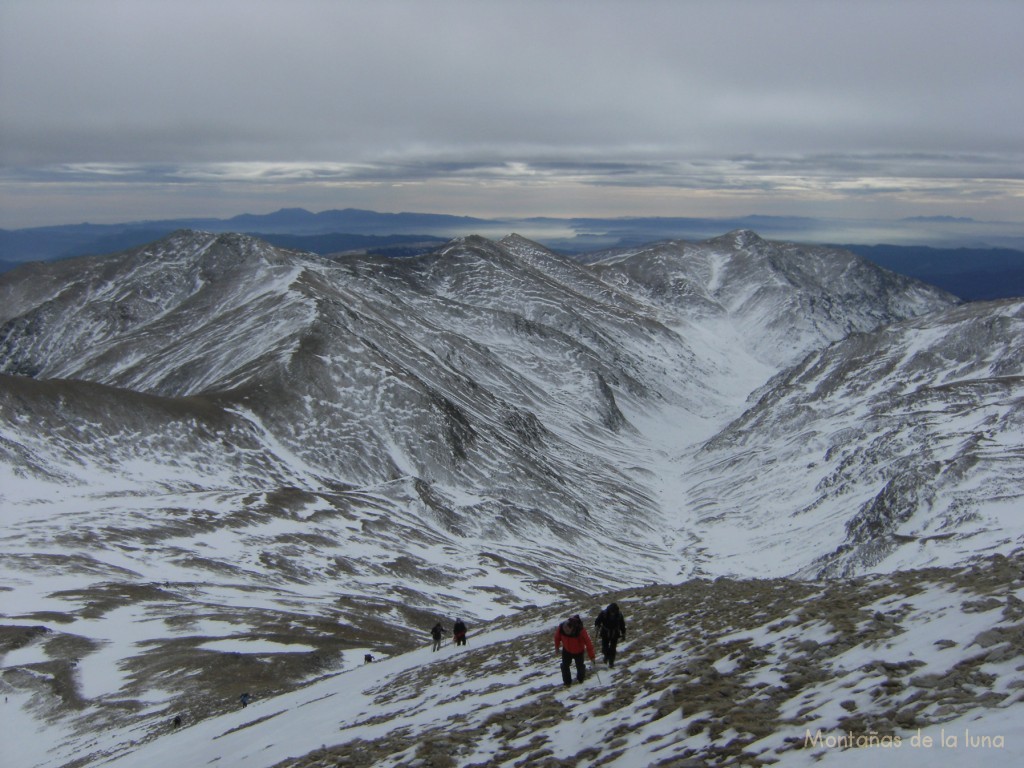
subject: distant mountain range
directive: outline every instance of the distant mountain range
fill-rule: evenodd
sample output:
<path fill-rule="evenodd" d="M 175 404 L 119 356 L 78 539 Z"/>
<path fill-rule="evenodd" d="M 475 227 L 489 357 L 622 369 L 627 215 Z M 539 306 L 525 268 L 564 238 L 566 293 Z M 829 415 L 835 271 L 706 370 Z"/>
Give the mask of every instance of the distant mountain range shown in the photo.
<path fill-rule="evenodd" d="M 268 214 L 244 214 L 227 219 L 187 218 L 97 225 L 88 223 L 0 231 L 0 273 L 26 261 L 47 261 L 78 256 L 110 253 L 138 247 L 181 229 L 252 234 L 277 246 L 324 255 L 354 251 L 389 256 L 404 256 L 423 253 L 452 238 L 474 234 L 497 238 L 516 231 L 561 254 L 583 254 L 610 248 L 628 247 L 658 240 L 705 240 L 736 229 L 752 229 L 769 238 L 821 244 L 826 222 L 804 217 L 749 216 L 729 219 L 677 217 L 580 218 L 560 219 L 539 217 L 490 219 L 423 213 L 386 213 L 357 209 L 331 210 L 315 213 L 299 208 L 287 208 Z M 1005 224 L 980 222 L 958 217 L 917 217 L 903 221 L 912 232 L 923 226 L 915 244 L 907 244 L 908 233 L 878 231 L 876 237 L 901 237 L 899 241 L 878 240 L 874 245 L 850 244 L 842 246 L 888 269 L 929 282 L 967 301 L 1024 296 L 1024 236 L 1008 232 Z M 860 226 L 843 223 L 842 229 Z"/>

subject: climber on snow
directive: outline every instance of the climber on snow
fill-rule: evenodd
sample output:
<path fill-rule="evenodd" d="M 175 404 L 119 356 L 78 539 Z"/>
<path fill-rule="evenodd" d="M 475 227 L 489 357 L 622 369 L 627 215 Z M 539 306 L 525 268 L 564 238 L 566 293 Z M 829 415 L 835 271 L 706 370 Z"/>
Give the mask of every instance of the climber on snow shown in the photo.
<path fill-rule="evenodd" d="M 455 645 L 466 645 L 466 640 L 467 628 L 465 623 L 461 619 L 457 619 L 453 626 L 453 637 Z"/>
<path fill-rule="evenodd" d="M 613 666 L 617 652 L 617 644 L 620 639 L 624 640 L 626 636 L 626 625 L 617 603 L 611 603 L 608 607 L 602 610 L 595 620 L 595 628 L 601 641 L 602 653 L 604 660 L 609 666 Z"/>
<path fill-rule="evenodd" d="M 554 635 L 554 641 L 556 653 L 561 652 L 561 669 L 564 686 L 569 687 L 572 683 L 571 667 L 575 662 L 577 682 L 583 683 L 586 676 L 584 653 L 588 655 L 592 662 L 595 661 L 595 652 L 591 639 L 578 615 L 575 615 L 558 625 Z"/>
<path fill-rule="evenodd" d="M 445 631 L 440 621 L 434 625 L 431 631 L 431 635 L 433 640 L 433 651 L 436 651 L 440 649 L 442 645 L 442 641 Z"/>

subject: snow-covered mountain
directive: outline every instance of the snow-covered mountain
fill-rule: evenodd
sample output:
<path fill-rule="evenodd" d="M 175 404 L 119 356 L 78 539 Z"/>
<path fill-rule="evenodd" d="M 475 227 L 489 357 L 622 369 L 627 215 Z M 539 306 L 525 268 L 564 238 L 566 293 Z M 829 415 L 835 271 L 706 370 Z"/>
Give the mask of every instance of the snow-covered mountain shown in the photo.
<path fill-rule="evenodd" d="M 1024 508 L 1024 299 L 968 305 L 860 333 L 812 354 L 765 385 L 756 404 L 697 451 L 689 464 L 685 506 L 698 513 L 694 525 L 717 544 L 707 547 L 716 558 L 742 562 L 749 552 L 772 553 L 770 573 L 819 576 L 959 562 L 979 552 L 1010 551 L 1021 542 Z"/>
<path fill-rule="evenodd" d="M 32 265 L 0 277 L 0 472 L 3 686 L 43 722 L 55 749 L 29 765 L 63 765 L 83 750 L 81 735 L 102 730 L 143 735 L 173 708 L 198 719 L 226 709 L 242 688 L 266 698 L 310 679 L 355 666 L 365 652 L 394 655 L 410 649 L 439 615 L 481 622 L 587 595 L 704 575 L 816 575 L 962 563 L 982 551 L 1010 554 L 1021 544 L 1021 303 L 963 305 L 941 291 L 880 270 L 846 252 L 768 242 L 747 231 L 697 244 L 674 242 L 596 256 L 589 266 L 512 235 L 498 242 L 470 236 L 415 258 L 321 257 L 278 249 L 250 237 L 182 231 L 142 249 L 105 257 Z"/>
<path fill-rule="evenodd" d="M 673 314 L 679 314 L 695 328 L 721 330 L 718 320 L 734 333 L 736 342 L 773 367 L 787 366 L 807 352 L 855 332 L 869 330 L 897 319 L 925 313 L 942 306 L 941 293 L 932 287 L 880 269 L 846 251 L 813 246 L 765 241 L 750 230 L 740 230 L 702 243 L 666 242 L 609 255 L 595 263 L 600 275 L 613 284 L 640 292 L 644 297 Z"/>

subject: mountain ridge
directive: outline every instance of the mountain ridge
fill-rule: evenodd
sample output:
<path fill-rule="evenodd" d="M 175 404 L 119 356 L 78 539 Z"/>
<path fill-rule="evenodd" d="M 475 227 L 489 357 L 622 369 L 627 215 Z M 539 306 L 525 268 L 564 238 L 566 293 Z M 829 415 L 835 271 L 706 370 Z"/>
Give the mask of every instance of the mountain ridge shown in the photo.
<path fill-rule="evenodd" d="M 860 575 L 889 562 L 895 574 L 923 565 L 963 570 L 984 549 L 1009 558 L 1021 546 L 1012 493 L 1020 468 L 1021 302 L 964 305 L 944 292 L 880 270 L 844 251 L 774 242 L 743 231 L 704 243 L 671 241 L 604 254 L 590 265 L 554 253 L 524 237 L 461 237 L 432 252 L 401 259 L 355 254 L 330 258 L 279 249 L 245 235 L 181 232 L 134 251 L 0 275 L 0 421 L 5 603 L 0 629 L 33 650 L 5 667 L 3 680 L 20 702 L 54 710 L 68 745 L 99 721 L 155 730 L 156 714 L 186 706 L 200 718 L 222 710 L 244 680 L 268 697 L 356 663 L 363 651 L 399 655 L 439 616 L 465 616 L 472 625 L 652 583 L 707 577 Z M 124 671 L 99 684 L 71 664 L 73 654 L 90 670 L 109 657 Z M 236 655 L 188 652 L 213 641 L 232 642 Z M 957 514 L 930 501 L 944 493 L 969 514 Z M 119 714 L 122 699 L 143 711 L 137 721 Z M 243 649 L 257 642 L 276 643 L 269 655 Z"/>
<path fill-rule="evenodd" d="M 882 266 L 938 286 L 968 301 L 1023 296 L 1021 273 L 1024 269 L 1024 241 L 1018 225 L 1001 222 L 979 222 L 963 217 L 917 217 L 894 222 L 831 220 L 755 215 L 726 219 L 663 217 L 577 218 L 557 219 L 544 217 L 487 219 L 443 214 L 383 213 L 360 209 L 329 210 L 317 213 L 293 208 L 266 214 L 242 214 L 225 219 L 195 218 L 141 221 L 116 224 L 84 224 L 0 230 L 0 264 L 9 263 L 5 270 L 21 262 L 106 253 L 141 246 L 180 228 L 225 232 L 241 230 L 266 239 L 276 245 L 325 254 L 364 249 L 398 256 L 425 252 L 456 236 L 477 233 L 496 238 L 516 229 L 551 248 L 585 258 L 589 252 L 614 247 L 630 247 L 664 239 L 705 240 L 736 229 L 755 229 L 775 239 L 809 243 L 836 242 L 840 232 L 851 244 L 846 247 Z"/>

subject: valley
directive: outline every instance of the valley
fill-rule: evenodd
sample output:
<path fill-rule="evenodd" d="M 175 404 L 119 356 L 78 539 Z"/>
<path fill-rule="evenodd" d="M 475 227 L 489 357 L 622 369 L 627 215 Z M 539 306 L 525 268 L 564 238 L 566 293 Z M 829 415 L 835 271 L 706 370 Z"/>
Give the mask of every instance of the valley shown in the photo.
<path fill-rule="evenodd" d="M 140 743 L 179 744 L 160 735 L 175 712 L 220 729 L 246 691 L 264 708 L 282 696 L 306 697 L 348 674 L 367 677 L 361 659 L 370 652 L 398 670 L 422 654 L 429 625 L 459 617 L 529 648 L 568 607 L 620 595 L 640 613 L 649 595 L 705 593 L 699 603 L 743 604 L 728 584 L 758 593 L 769 578 L 794 601 L 834 588 L 868 590 L 864 579 L 933 581 L 936 595 L 979 558 L 1002 564 L 1019 560 L 1024 466 L 1024 302 L 962 303 L 938 289 L 879 269 L 845 251 L 768 241 L 747 230 L 696 243 L 670 241 L 570 260 L 521 237 L 457 239 L 427 254 L 398 259 L 363 255 L 322 256 L 286 250 L 243 235 L 180 231 L 140 249 L 13 270 L 0 277 L 0 468 L 3 691 L 20 713 L 8 727 L 34 731 L 45 748 L 26 751 L 25 766 L 86 766 L 120 753 L 130 765 Z M 999 633 L 1017 633 L 1018 566 L 998 566 Z M 694 605 L 663 614 L 672 632 L 719 621 Z M 663 684 L 630 682 L 629 713 Z M 768 723 L 811 723 L 774 702 Z M 745 669 L 777 668 L 786 658 L 743 656 Z M 942 670 L 975 658 L 964 636 Z M 982 705 L 971 703 L 919 719 L 933 725 Z M 992 706 L 1015 696 L 1000 666 Z M 697 652 L 656 661 L 680 674 Z M 727 718 L 707 732 L 714 745 L 738 725 Z M 862 621 L 835 622 L 836 643 Z M 758 626 L 729 616 L 730 633 Z M 777 603 L 761 622 L 788 620 Z M 841 727 L 830 704 L 822 727 Z M 921 627 L 938 614 L 921 607 Z"/>

